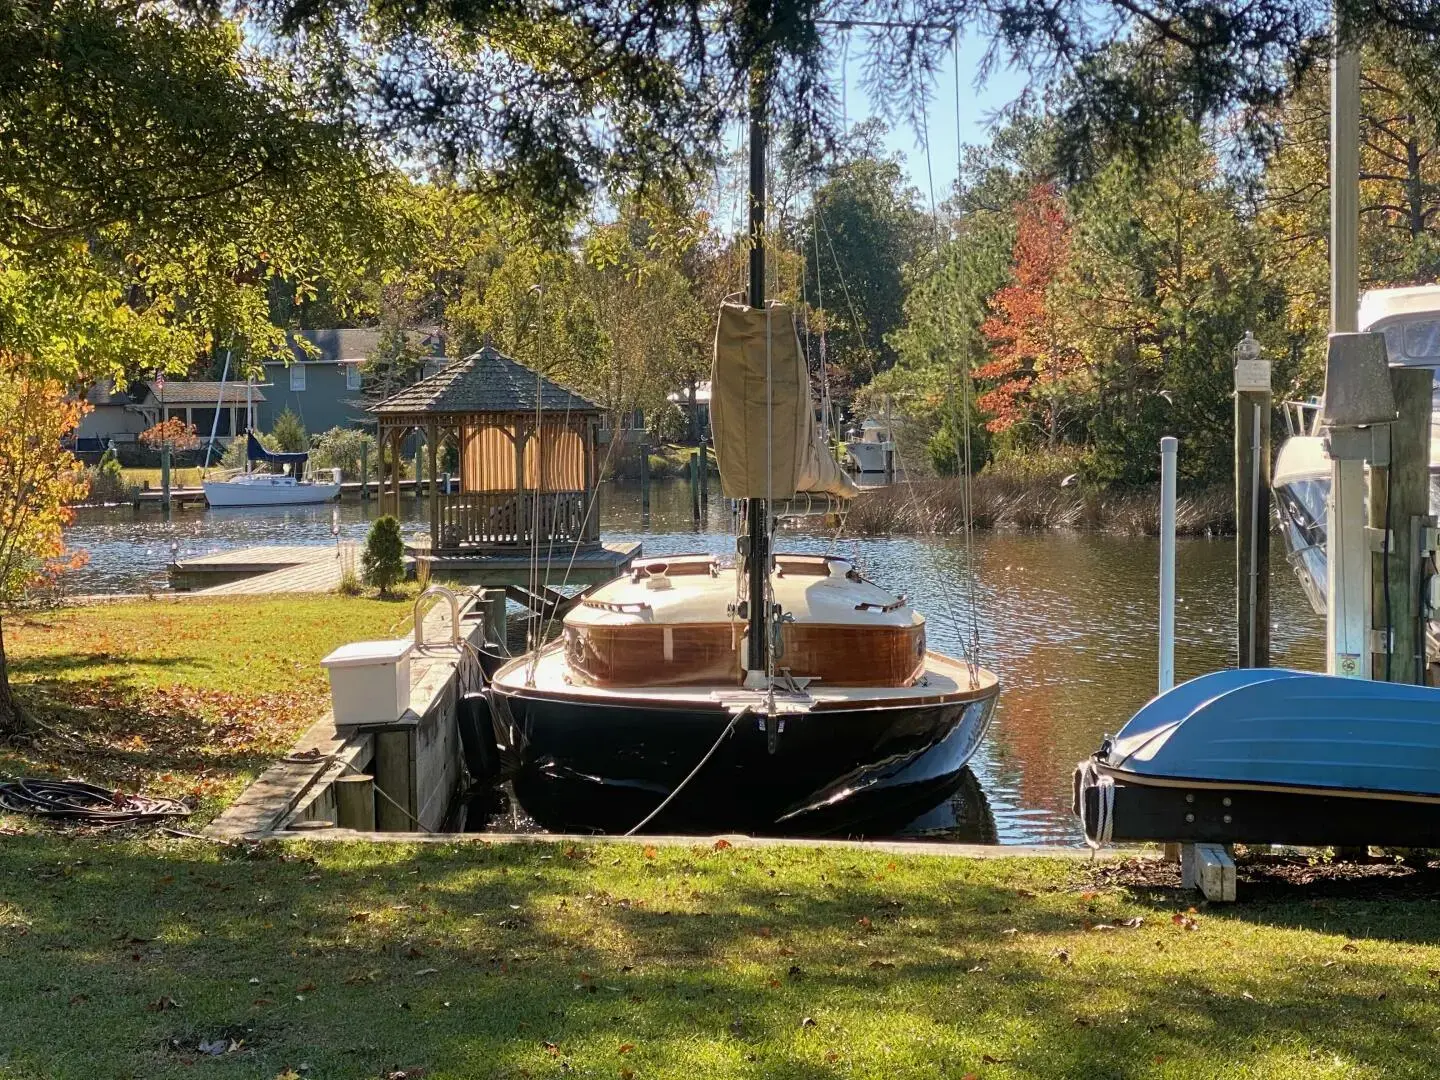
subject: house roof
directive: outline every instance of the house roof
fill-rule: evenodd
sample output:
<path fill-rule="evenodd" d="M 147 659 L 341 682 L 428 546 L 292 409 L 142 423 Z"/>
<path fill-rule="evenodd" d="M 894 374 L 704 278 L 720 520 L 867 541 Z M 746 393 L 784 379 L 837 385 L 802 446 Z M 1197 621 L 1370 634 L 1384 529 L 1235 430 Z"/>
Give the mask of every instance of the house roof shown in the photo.
<path fill-rule="evenodd" d="M 341 363 L 365 360 L 379 345 L 382 333 L 379 328 L 339 328 L 334 329 L 307 330 L 300 333 L 288 335 L 292 356 L 265 360 L 266 364 L 285 364 L 301 360 L 311 363 Z M 443 350 L 443 337 L 438 333 L 407 329 L 406 334 L 412 345 L 425 355 L 434 355 Z M 300 336 L 309 341 L 319 352 L 318 356 L 309 355 L 298 343 Z"/>
<path fill-rule="evenodd" d="M 223 385 L 224 404 L 229 405 L 243 404 L 246 400 L 246 388 L 245 383 L 208 381 L 165 380 L 162 393 L 157 389 L 153 380 L 143 383 L 158 402 L 162 397 L 166 405 L 190 405 L 215 406 L 220 400 Z M 249 400 L 259 403 L 266 401 L 262 391 L 252 387 Z"/>
<path fill-rule="evenodd" d="M 92 386 L 85 392 L 85 401 L 92 406 L 129 406 L 135 401 L 129 390 L 117 390 L 113 382 L 102 382 Z"/>
<path fill-rule="evenodd" d="M 503 413 L 543 411 L 580 413 L 601 411 L 599 406 L 499 352 L 487 345 L 479 351 L 409 386 L 374 406 L 371 411 L 380 416 L 422 413 Z"/>

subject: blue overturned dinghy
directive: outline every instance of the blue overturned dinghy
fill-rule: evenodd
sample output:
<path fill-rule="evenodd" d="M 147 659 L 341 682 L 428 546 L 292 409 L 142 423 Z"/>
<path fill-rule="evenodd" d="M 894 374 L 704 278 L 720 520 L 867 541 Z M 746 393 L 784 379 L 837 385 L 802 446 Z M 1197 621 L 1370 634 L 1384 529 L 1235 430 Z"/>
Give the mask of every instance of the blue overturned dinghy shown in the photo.
<path fill-rule="evenodd" d="M 1340 845 L 1440 846 L 1440 689 L 1336 677 L 1281 669 L 1228 670 L 1197 678 L 1153 699 L 1075 771 L 1073 803 L 1089 841 L 1235 842 Z"/>

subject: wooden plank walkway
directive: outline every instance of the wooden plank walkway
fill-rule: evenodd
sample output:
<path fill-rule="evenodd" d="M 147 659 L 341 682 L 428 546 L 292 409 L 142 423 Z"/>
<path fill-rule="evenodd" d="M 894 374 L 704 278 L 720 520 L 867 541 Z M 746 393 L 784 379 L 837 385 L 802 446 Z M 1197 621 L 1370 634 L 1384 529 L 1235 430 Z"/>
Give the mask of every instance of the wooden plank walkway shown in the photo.
<path fill-rule="evenodd" d="M 200 556 L 171 564 L 168 569 L 172 587 L 207 595 L 234 595 L 297 592 L 313 593 L 333 591 L 339 585 L 342 562 L 334 545 L 259 546 Z"/>

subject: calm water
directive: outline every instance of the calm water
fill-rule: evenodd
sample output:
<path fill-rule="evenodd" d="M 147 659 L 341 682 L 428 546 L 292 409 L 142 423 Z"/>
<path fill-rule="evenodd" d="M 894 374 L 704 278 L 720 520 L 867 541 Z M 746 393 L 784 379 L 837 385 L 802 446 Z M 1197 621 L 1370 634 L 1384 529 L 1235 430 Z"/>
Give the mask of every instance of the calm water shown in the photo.
<path fill-rule="evenodd" d="M 972 764 L 976 784 L 911 829 L 969 839 L 997 838 L 1002 843 L 1080 843 L 1080 831 L 1069 813 L 1070 771 L 1156 691 L 1157 541 L 1064 533 L 978 535 L 974 552 L 982 662 L 998 672 L 1004 685 L 994 725 Z M 333 543 L 335 535 L 362 540 L 376 504 L 349 502 L 320 508 L 179 512 L 166 524 L 155 510 L 82 510 L 70 534 L 71 545 L 90 551 L 90 564 L 75 574 L 74 588 L 90 592 L 162 590 L 173 544 L 181 557 L 258 544 Z M 959 655 L 969 621 L 964 552 L 956 541 L 914 538 L 858 539 L 813 531 L 787 530 L 777 543 L 781 549 L 832 552 L 855 558 L 871 578 L 912 598 L 928 616 L 931 647 Z M 1177 678 L 1188 678 L 1232 663 L 1234 645 L 1233 541 L 1181 540 L 1177 552 Z M 688 486 L 683 483 L 655 484 L 649 524 L 642 523 L 638 490 L 608 487 L 602 497 L 602 532 L 606 539 L 641 541 L 646 554 L 734 551 L 728 506 L 716 499 L 703 532 L 691 522 Z M 1311 612 L 1278 549 L 1272 559 L 1272 663 L 1316 670 L 1323 669 L 1324 623 Z M 404 498 L 401 513 L 407 530 L 425 531 L 424 503 Z"/>

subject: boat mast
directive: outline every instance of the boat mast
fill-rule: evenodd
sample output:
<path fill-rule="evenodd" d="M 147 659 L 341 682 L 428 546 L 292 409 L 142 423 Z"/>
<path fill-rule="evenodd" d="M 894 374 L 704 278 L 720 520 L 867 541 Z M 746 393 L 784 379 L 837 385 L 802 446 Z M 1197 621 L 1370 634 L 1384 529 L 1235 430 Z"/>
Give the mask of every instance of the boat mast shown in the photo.
<path fill-rule="evenodd" d="M 749 306 L 763 310 L 765 302 L 765 257 L 764 244 L 765 210 L 766 97 L 764 75 L 758 67 L 751 71 L 749 97 L 749 242 Z M 767 600 L 769 567 L 768 506 L 764 498 L 750 498 L 747 503 L 748 542 L 746 560 L 748 576 L 748 653 L 746 665 L 750 681 L 768 675 L 768 605 Z"/>

